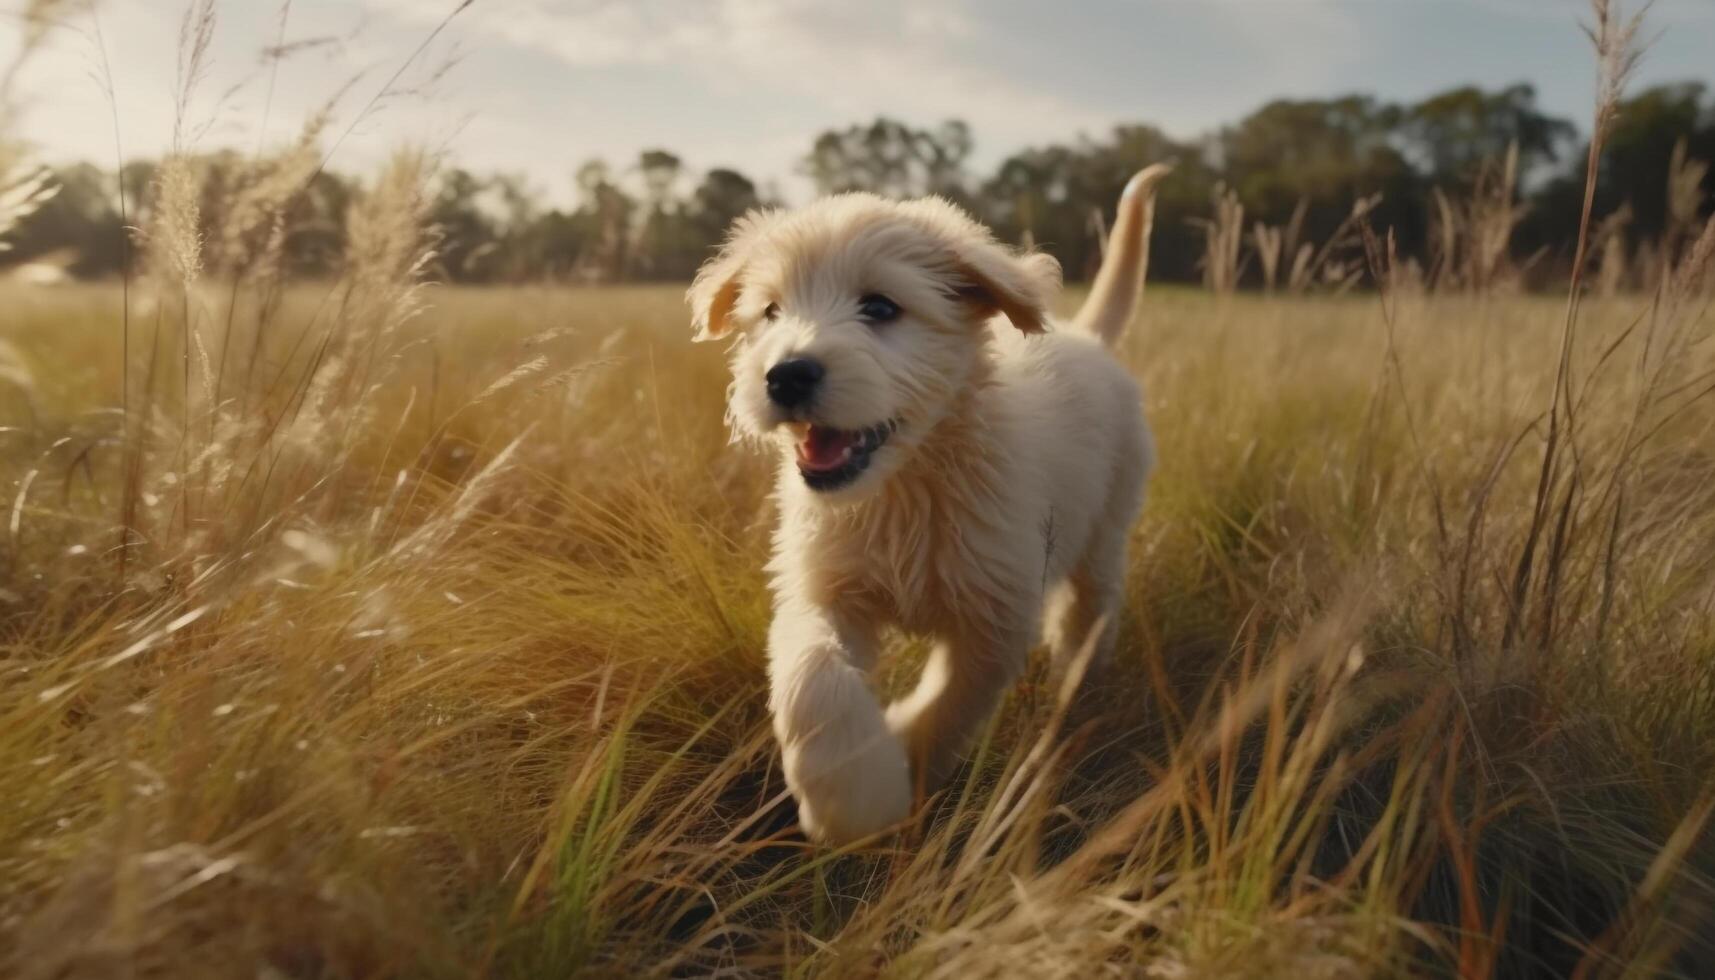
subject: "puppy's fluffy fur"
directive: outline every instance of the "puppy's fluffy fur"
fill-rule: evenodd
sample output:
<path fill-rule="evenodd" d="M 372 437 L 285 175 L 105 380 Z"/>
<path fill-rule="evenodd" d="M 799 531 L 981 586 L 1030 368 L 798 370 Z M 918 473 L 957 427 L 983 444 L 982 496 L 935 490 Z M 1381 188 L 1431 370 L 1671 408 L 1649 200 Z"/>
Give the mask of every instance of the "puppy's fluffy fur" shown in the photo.
<path fill-rule="evenodd" d="M 702 269 L 688 295 L 700 340 L 735 335 L 728 419 L 738 435 L 778 449 L 780 522 L 770 569 L 776 601 L 768 648 L 774 725 L 804 830 L 833 844 L 871 835 L 908 817 L 915 796 L 944 782 L 1043 634 L 1061 665 L 1089 645 L 1094 670 L 1111 654 L 1125 571 L 1128 532 L 1141 507 L 1154 452 L 1136 383 L 1110 352 L 1133 314 L 1144 276 L 1154 185 L 1166 168 L 1156 166 L 1135 176 L 1122 198 L 1105 265 L 1077 319 L 1053 325 L 1047 308 L 1060 287 L 1059 267 L 1048 255 L 1013 253 L 956 207 L 937 198 L 899 203 L 864 194 L 832 196 L 799 210 L 754 212 L 738 222 L 723 250 Z M 914 692 L 884 709 L 869 686 L 882 630 L 890 626 L 934 638 L 935 646 Z M 795 359 L 816 361 L 822 374 L 801 403 L 771 392 L 770 370 Z"/>

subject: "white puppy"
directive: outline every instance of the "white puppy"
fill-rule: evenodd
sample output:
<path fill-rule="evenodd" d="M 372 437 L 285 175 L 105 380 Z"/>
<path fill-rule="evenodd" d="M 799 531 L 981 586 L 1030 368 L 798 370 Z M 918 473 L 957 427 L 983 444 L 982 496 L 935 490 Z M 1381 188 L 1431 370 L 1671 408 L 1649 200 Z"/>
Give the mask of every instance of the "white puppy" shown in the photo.
<path fill-rule="evenodd" d="M 1044 627 L 1059 664 L 1091 643 L 1095 668 L 1111 653 L 1124 580 L 1128 533 L 1141 507 L 1153 450 L 1136 382 L 1109 352 L 1132 317 L 1146 269 L 1154 185 L 1167 169 L 1153 166 L 1134 177 L 1121 200 L 1105 264 L 1080 315 L 1064 327 L 1052 325 L 1048 307 L 1060 288 L 1060 269 L 1051 256 L 1013 253 L 958 208 L 937 198 L 899 203 L 860 193 L 829 197 L 799 210 L 755 212 L 738 221 L 722 251 L 701 270 L 688 294 L 700 340 L 737 334 L 728 415 L 736 434 L 779 447 L 778 497 L 781 513 L 770 569 L 776 601 L 768 652 L 774 725 L 804 830 L 833 844 L 871 835 L 907 818 L 915 796 L 943 783 L 1025 663 Z M 937 642 L 914 692 L 884 711 L 868 682 L 886 626 L 932 637 Z"/>

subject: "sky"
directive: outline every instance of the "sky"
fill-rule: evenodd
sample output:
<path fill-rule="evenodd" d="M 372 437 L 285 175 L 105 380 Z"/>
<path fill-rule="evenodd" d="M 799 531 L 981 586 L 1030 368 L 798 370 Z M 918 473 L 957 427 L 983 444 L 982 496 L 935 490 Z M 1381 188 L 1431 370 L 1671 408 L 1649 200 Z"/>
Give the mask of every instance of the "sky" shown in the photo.
<path fill-rule="evenodd" d="M 309 112 L 337 97 L 329 144 L 335 169 L 363 173 L 403 142 L 428 143 L 463 167 L 519 173 L 550 200 L 571 201 L 575 166 L 596 156 L 622 166 L 652 146 L 673 150 L 694 170 L 733 166 L 793 199 L 808 192 L 796 166 L 817 132 L 887 114 L 924 126 L 955 116 L 970 122 L 977 142 L 972 166 L 984 170 L 1019 148 L 1101 135 L 1116 123 L 1149 122 L 1182 139 L 1208 132 L 1277 97 L 1320 97 L 1358 90 L 1405 101 L 1461 84 L 1533 83 L 1546 110 L 1581 121 L 1588 118 L 1595 71 L 1579 23 L 1588 17 L 1586 0 L 475 0 L 436 33 L 461 0 L 291 0 L 282 26 L 282 0 L 225 0 L 219 4 L 208 73 L 197 86 L 180 140 L 194 149 L 253 147 L 289 138 Z M 180 16 L 189 0 L 93 0 L 71 0 L 72 14 L 21 81 L 25 134 L 47 160 L 114 160 L 116 137 L 125 156 L 158 155 L 172 144 Z M 1715 86 L 1715 0 L 1656 0 L 1644 33 L 1653 39 L 1636 84 L 1695 79 Z M 0 66 L 17 46 L 19 0 L 0 1 Z M 283 38 L 297 52 L 272 68 L 261 53 Z M 112 77 L 113 106 L 97 79 Z"/>

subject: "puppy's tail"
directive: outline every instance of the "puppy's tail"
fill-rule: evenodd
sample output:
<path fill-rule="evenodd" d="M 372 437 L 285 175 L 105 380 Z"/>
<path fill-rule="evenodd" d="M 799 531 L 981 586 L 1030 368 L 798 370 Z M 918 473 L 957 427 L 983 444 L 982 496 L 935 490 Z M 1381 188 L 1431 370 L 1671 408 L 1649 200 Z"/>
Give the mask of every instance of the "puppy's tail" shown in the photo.
<path fill-rule="evenodd" d="M 1115 347 L 1133 317 L 1141 295 L 1149 260 L 1149 239 L 1153 224 L 1156 184 L 1173 170 L 1169 164 L 1156 164 L 1141 171 L 1131 178 L 1123 192 L 1108 243 L 1104 260 L 1085 303 L 1073 322 L 1074 327 L 1100 339 L 1109 348 Z"/>

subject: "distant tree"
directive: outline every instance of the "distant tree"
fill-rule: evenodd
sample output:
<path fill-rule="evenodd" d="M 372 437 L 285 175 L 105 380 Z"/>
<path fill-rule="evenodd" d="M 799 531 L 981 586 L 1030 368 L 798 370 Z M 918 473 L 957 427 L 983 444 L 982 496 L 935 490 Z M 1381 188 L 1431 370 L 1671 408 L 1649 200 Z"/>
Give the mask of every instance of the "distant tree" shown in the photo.
<path fill-rule="evenodd" d="M 1543 278 L 1565 272 L 1582 204 L 1585 164 L 1571 123 L 1542 112 L 1531 87 L 1521 84 L 1495 90 L 1459 87 L 1401 107 L 1361 95 L 1273 102 L 1196 142 L 1181 142 L 1148 125 L 1122 125 L 1103 135 L 1016 151 L 986 177 L 969 173 L 973 136 L 962 121 L 922 129 L 888 117 L 819 134 L 800 167 L 821 193 L 862 190 L 899 198 L 940 193 L 968 208 L 1008 240 L 1048 250 L 1073 280 L 1089 277 L 1102 261 L 1103 233 L 1124 183 L 1143 166 L 1170 160 L 1177 169 L 1159 186 L 1151 274 L 1169 280 L 1196 281 L 1204 242 L 1196 221 L 1209 218 L 1217 186 L 1231 189 L 1249 224 L 1240 243 L 1244 285 L 1262 285 L 1265 264 L 1279 282 L 1303 284 L 1299 255 L 1323 256 L 1332 239 L 1355 236 L 1354 202 L 1381 199 L 1361 221 L 1393 232 L 1402 257 L 1431 261 L 1427 237 L 1436 190 L 1448 197 L 1444 210 L 1461 213 L 1483 191 L 1503 200 L 1483 166 L 1517 146 L 1518 164 L 1503 218 L 1512 231 L 1510 255 L 1485 255 L 1497 264 L 1545 255 L 1546 261 L 1516 262 Z M 717 167 L 693 178 L 680 155 L 652 147 L 619 174 L 597 159 L 578 167 L 576 208 L 543 210 L 538 193 L 521 176 L 448 169 L 435 185 L 431 219 L 441 233 L 439 277 L 462 282 L 681 280 L 690 277 L 739 216 L 779 195 L 737 171 Z M 1646 89 L 1622 104 L 1604 154 L 1595 205 L 1610 269 L 1634 268 L 1633 283 L 1658 277 L 1715 205 L 1715 124 L 1715 102 L 1701 83 Z M 345 240 L 344 218 L 362 186 L 337 174 L 230 150 L 197 158 L 208 275 L 245 275 L 246 256 L 278 254 L 291 276 L 328 276 L 339 272 Z M 62 168 L 59 194 L 15 231 L 9 262 L 48 257 L 85 276 L 114 275 L 120 268 L 127 225 L 148 227 L 157 165 L 144 160 L 126 162 L 117 178 L 90 164 Z M 288 184 L 287 204 L 267 220 L 228 222 L 229 214 Z M 119 216 L 117 186 L 125 189 L 126 215 Z"/>
<path fill-rule="evenodd" d="M 950 120 L 933 129 L 917 129 L 895 119 L 879 117 L 872 122 L 824 132 L 816 138 L 802 168 L 822 194 L 865 191 L 890 197 L 905 198 L 936 194 L 957 198 L 964 198 L 964 166 L 974 146 L 969 128 L 963 121 Z"/>
<path fill-rule="evenodd" d="M 1369 217 L 1376 227 L 1393 229 L 1407 254 L 1421 250 L 1426 227 L 1424 179 L 1398 147 L 1397 132 L 1403 111 L 1358 94 L 1326 100 L 1280 100 L 1268 104 L 1219 135 L 1221 169 L 1250 216 L 1271 226 L 1289 223 L 1302 202 L 1307 206 L 1301 228 L 1309 241 L 1322 242 L 1333 236 L 1347 220 L 1356 201 L 1379 194 L 1382 198 Z"/>
<path fill-rule="evenodd" d="M 1277 101 L 1268 104 L 1220 134 L 1221 165 L 1243 197 L 1248 209 L 1272 215 L 1288 215 L 1302 197 L 1345 210 L 1353 196 L 1382 189 L 1375 185 L 1398 174 L 1410 172 L 1411 167 L 1389 140 L 1399 113 L 1365 96 L 1354 95 L 1330 100 Z"/>
<path fill-rule="evenodd" d="M 1683 142 L 1687 159 L 1715 164 L 1715 103 L 1702 83 L 1682 83 L 1646 89 L 1621 103 L 1599 167 L 1595 214 L 1598 219 L 1629 209 L 1625 232 L 1631 248 L 1654 247 L 1669 230 L 1669 171 L 1677 145 Z M 1517 247 L 1528 250 L 1548 249 L 1556 253 L 1561 263 L 1569 263 L 1581 209 L 1587 169 L 1587 143 L 1569 170 L 1545 183 L 1533 196 L 1532 207 L 1521 228 Z M 1707 217 L 1715 197 L 1715 167 L 1704 173 L 1702 217 Z"/>
<path fill-rule="evenodd" d="M 635 274 L 643 278 L 684 278 L 694 269 L 696 245 L 685 215 L 683 202 L 676 197 L 675 190 L 681 179 L 683 167 L 680 157 L 664 150 L 654 149 L 641 152 L 637 165 L 645 190 L 645 212 L 631 257 Z"/>
<path fill-rule="evenodd" d="M 506 229 L 521 229 L 536 219 L 539 210 L 538 196 L 530 186 L 526 177 L 521 174 L 510 174 L 502 173 L 491 176 L 487 182 L 487 190 L 492 199 Z"/>
<path fill-rule="evenodd" d="M 1433 183 L 1445 187 L 1468 187 L 1475 181 L 1479 169 L 1503 158 L 1513 143 L 1518 145 L 1518 173 L 1521 182 L 1527 183 L 1531 174 L 1562 159 L 1576 145 L 1577 129 L 1570 121 L 1543 113 L 1537 106 L 1535 89 L 1529 84 L 1517 84 L 1491 93 L 1470 85 L 1435 95 L 1404 110 L 1398 128 L 1407 154 Z"/>
<path fill-rule="evenodd" d="M 762 205 L 757 186 L 749 178 L 734 170 L 717 168 L 707 172 L 693 193 L 691 205 L 693 216 L 703 242 L 711 245 L 720 241 L 735 220 L 745 213 Z"/>
<path fill-rule="evenodd" d="M 579 216 L 556 209 L 535 216 L 528 225 L 517 230 L 510 244 L 507 277 L 510 281 L 563 281 L 573 275 L 578 263 L 593 242 L 591 223 Z"/>
<path fill-rule="evenodd" d="M 59 191 L 22 222 L 9 238 L 12 248 L 3 256 L 7 262 L 49 261 L 78 276 L 105 276 L 120 271 L 125 232 L 118 209 L 117 188 L 111 175 L 88 163 L 79 163 L 56 170 L 52 176 Z"/>
<path fill-rule="evenodd" d="M 974 148 L 974 140 L 968 125 L 960 120 L 947 120 L 933 130 L 921 131 L 917 142 L 923 174 L 925 192 L 957 199 L 965 196 L 965 164 Z"/>
<path fill-rule="evenodd" d="M 500 230 L 498 222 L 484 210 L 482 199 L 489 183 L 466 170 L 454 168 L 441 173 L 438 183 L 438 191 L 430 211 L 430 220 L 439 237 L 438 258 L 443 276 L 455 281 L 483 281 L 492 277 Z"/>
<path fill-rule="evenodd" d="M 637 203 L 613 181 L 610 169 L 604 161 L 593 159 L 580 166 L 575 175 L 584 200 L 574 218 L 583 224 L 587 243 L 575 266 L 576 274 L 585 279 L 604 281 L 616 281 L 624 278 L 629 267 L 631 244 L 631 218 Z"/>
<path fill-rule="evenodd" d="M 351 182 L 323 170 L 307 178 L 272 159 L 226 151 L 198 157 L 192 163 L 199 180 L 198 205 L 203 239 L 202 260 L 209 275 L 246 276 L 249 263 L 265 256 L 288 276 L 321 276 L 336 268 L 344 243 L 344 219 L 354 192 Z M 16 257 L 65 262 L 70 272 L 87 278 L 120 274 L 132 227 L 149 225 L 157 164 L 143 159 L 129 163 L 122 169 L 126 214 L 120 214 L 119 183 L 111 174 L 91 164 L 70 165 L 55 174 L 60 191 L 20 229 Z"/>
<path fill-rule="evenodd" d="M 351 206 L 360 191 L 356 184 L 344 176 L 322 169 L 312 177 L 292 211 L 285 242 L 286 268 L 296 276 L 323 277 L 337 273 L 343 260 L 346 238 L 345 222 Z"/>
<path fill-rule="evenodd" d="M 1152 275 L 1174 279 L 1194 279 L 1198 237 L 1187 219 L 1205 209 L 1215 180 L 1197 147 L 1180 144 L 1151 126 L 1117 126 L 1107 141 L 1084 140 L 1073 146 L 1055 145 L 1027 150 L 1003 160 L 994 177 L 981 186 L 980 213 L 1008 240 L 1041 247 L 1058 258 L 1069 280 L 1090 277 L 1103 257 L 1100 235 L 1127 181 L 1139 170 L 1154 163 L 1173 162 L 1177 167 L 1158 192 L 1156 231 L 1152 251 Z"/>
<path fill-rule="evenodd" d="M 666 211 L 673 197 L 674 189 L 682 174 L 683 164 L 679 157 L 665 150 L 644 150 L 640 155 L 638 166 L 646 188 L 647 204 L 651 211 L 658 213 Z"/>
<path fill-rule="evenodd" d="M 1708 90 L 1700 82 L 1650 88 L 1623 103 L 1606 143 L 1600 183 L 1601 202 L 1608 210 L 1629 203 L 1633 210 L 1632 233 L 1645 239 L 1659 238 L 1667 229 L 1669 213 L 1667 179 L 1677 144 L 1683 142 L 1689 158 L 1715 164 L 1715 100 L 1707 100 Z M 1706 197 L 1715 198 L 1715 170 L 1711 170 L 1703 181 Z"/>
<path fill-rule="evenodd" d="M 135 159 L 125 163 L 121 169 L 119 182 L 124 188 L 126 202 L 136 224 L 136 216 L 145 212 L 153 205 L 152 196 L 159 169 L 157 161 L 142 159 Z"/>

